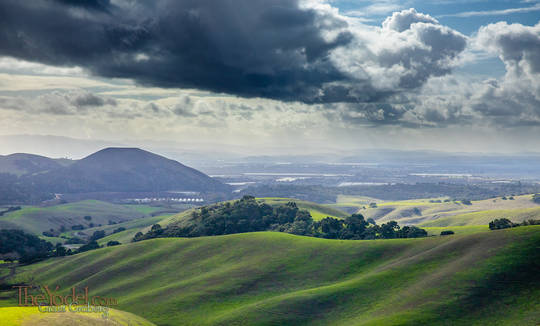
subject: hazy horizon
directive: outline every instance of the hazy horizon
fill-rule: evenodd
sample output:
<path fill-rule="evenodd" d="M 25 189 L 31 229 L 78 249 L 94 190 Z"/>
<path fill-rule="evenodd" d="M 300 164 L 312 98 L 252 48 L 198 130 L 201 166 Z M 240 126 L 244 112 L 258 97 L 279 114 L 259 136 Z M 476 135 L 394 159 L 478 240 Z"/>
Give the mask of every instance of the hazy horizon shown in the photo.
<path fill-rule="evenodd" d="M 454 151 L 426 148 L 407 149 L 393 148 L 354 148 L 337 150 L 336 148 L 321 148 L 317 151 L 305 152 L 299 152 L 294 148 L 288 148 L 288 151 L 281 147 L 269 148 L 262 148 L 257 151 L 238 145 L 232 148 L 209 143 L 183 143 L 171 141 L 161 141 L 139 140 L 108 141 L 101 139 L 80 139 L 62 136 L 44 135 L 0 135 L 0 155 L 7 155 L 21 153 L 39 155 L 54 158 L 81 159 L 100 150 L 111 147 L 120 148 L 139 148 L 177 160 L 182 161 L 182 154 L 197 155 L 201 155 L 200 160 L 204 161 L 244 159 L 251 157 L 262 157 L 266 156 L 275 158 L 284 157 L 324 157 L 329 162 L 347 157 L 357 156 L 361 159 L 363 154 L 370 155 L 377 153 L 402 153 L 416 155 L 419 159 L 424 154 L 445 155 L 480 156 L 506 156 L 510 157 L 527 155 L 540 156 L 540 152 L 530 151 L 500 152 L 494 151 Z"/>

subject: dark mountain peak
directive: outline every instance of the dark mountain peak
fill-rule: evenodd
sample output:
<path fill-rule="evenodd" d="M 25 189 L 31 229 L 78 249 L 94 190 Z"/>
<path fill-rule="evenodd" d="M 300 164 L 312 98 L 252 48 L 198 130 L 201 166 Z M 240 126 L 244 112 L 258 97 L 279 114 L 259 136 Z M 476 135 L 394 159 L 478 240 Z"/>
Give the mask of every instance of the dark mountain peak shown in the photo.
<path fill-rule="evenodd" d="M 95 155 L 117 153 L 148 153 L 146 154 L 157 155 L 147 151 L 146 151 L 137 147 L 107 147 L 92 154 L 90 155 Z"/>
<path fill-rule="evenodd" d="M 137 166 L 141 168 L 148 167 L 149 165 L 156 166 L 168 166 L 172 164 L 183 166 L 181 163 L 175 161 L 159 155 L 137 148 L 131 148 L 109 147 L 94 153 L 84 158 L 77 162 L 77 166 L 83 166 L 87 167 L 93 165 L 101 167 L 106 167 L 109 169 L 121 169 L 129 166 L 132 167 Z"/>
<path fill-rule="evenodd" d="M 121 157 L 150 157 L 166 159 L 165 157 L 143 150 L 139 148 L 133 147 L 108 147 L 91 154 L 81 160 L 92 158 L 100 158 Z"/>
<path fill-rule="evenodd" d="M 178 162 L 156 154 L 137 148 L 109 147 L 94 153 L 76 162 L 52 175 L 44 176 L 55 180 L 53 184 L 56 192 L 64 193 L 77 192 L 97 192 L 101 191 L 120 192 L 168 191 L 175 190 L 183 191 L 216 192 L 229 192 L 231 188 L 195 169 L 186 166 Z"/>

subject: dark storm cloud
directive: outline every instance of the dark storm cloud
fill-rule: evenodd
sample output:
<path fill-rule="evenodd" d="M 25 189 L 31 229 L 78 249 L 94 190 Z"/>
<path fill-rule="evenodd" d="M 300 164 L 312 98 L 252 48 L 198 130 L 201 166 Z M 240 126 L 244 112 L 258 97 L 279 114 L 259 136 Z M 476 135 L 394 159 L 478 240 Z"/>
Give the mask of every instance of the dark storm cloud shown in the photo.
<path fill-rule="evenodd" d="M 110 6 L 110 0 L 56 0 L 57 2 L 75 7 L 80 7 L 90 9 L 103 11 L 107 11 Z"/>
<path fill-rule="evenodd" d="M 329 117 L 351 124 L 415 126 L 443 126 L 486 121 L 501 125 L 540 124 L 540 26 L 499 23 L 486 26 L 470 37 L 442 25 L 434 18 L 411 9 L 392 14 L 378 27 L 350 23 L 336 11 L 303 7 L 298 0 L 167 0 L 160 1 L 128 0 L 90 0 L 86 1 L 46 0 L 25 1 L 3 0 L 0 4 L 0 56 L 8 56 L 55 66 L 81 66 L 97 76 L 134 79 L 138 84 L 169 88 L 192 88 L 231 94 L 241 97 L 259 97 L 312 104 L 322 103 L 319 108 L 326 109 Z M 476 42 L 481 50 L 495 52 L 505 63 L 508 74 L 497 83 L 449 85 L 430 86 L 438 79 L 448 77 L 467 47 Z M 152 103 L 141 108 L 149 115 L 176 116 L 188 119 L 234 117 L 247 120 L 254 119 L 256 108 L 252 106 L 223 105 L 218 108 L 199 99 L 187 97 L 170 106 Z M 89 93 L 44 96 L 30 106 L 32 112 L 48 112 L 54 114 L 85 114 L 100 106 L 116 115 L 131 114 L 137 109 L 123 110 L 114 100 Z M 0 103 L 5 108 L 20 107 L 18 101 Z M 456 92 L 445 92 L 450 86 Z"/>
<path fill-rule="evenodd" d="M 296 0 L 249 0 L 117 1 L 112 4 L 107 1 L 49 1 L 45 0 L 27 1 L 5 0 L 0 3 L 0 54 L 57 66 L 82 66 L 98 76 L 131 78 L 142 84 L 164 87 L 196 88 L 248 97 L 257 96 L 286 100 L 300 100 L 306 102 L 351 101 L 347 87 L 340 84 L 348 79 L 342 72 L 338 71 L 328 59 L 329 51 L 348 44 L 352 38 L 351 33 L 342 29 L 347 26 L 346 22 L 324 12 L 301 8 Z M 335 31 L 335 36 L 330 39 L 323 38 L 323 32 Z"/>

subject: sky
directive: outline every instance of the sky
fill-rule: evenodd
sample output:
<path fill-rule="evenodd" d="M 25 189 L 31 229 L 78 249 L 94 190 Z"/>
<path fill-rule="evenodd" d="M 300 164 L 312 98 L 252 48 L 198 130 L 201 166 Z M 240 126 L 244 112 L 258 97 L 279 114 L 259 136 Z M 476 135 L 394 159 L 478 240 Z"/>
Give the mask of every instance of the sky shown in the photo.
<path fill-rule="evenodd" d="M 3 0 L 0 7 L 0 136 L 17 135 L 56 136 L 103 144 L 197 148 L 207 151 L 263 155 L 343 152 L 377 148 L 412 150 L 423 149 L 460 152 L 540 152 L 537 140 L 540 135 L 540 1 L 436 0 L 420 1 L 306 0 L 89 0 L 85 1 L 53 0 L 18 1 Z M 0 154 L 6 154 L 19 145 L 22 151 L 30 147 L 11 137 L 0 137 Z M 75 157 L 81 154 L 68 145 L 63 156 Z"/>

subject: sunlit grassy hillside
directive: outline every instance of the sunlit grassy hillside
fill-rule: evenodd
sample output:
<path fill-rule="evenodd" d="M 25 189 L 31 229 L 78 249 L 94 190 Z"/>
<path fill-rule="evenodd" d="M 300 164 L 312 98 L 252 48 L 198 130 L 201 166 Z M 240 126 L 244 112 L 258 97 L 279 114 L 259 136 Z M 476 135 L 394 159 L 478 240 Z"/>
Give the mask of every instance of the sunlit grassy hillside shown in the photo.
<path fill-rule="evenodd" d="M 130 313 L 112 309 L 109 310 L 106 318 L 100 313 L 76 313 L 72 312 L 52 313 L 45 313 L 39 312 L 37 307 L 0 307 L 0 318 L 3 326 L 152 326 L 154 324 L 142 318 Z"/>
<path fill-rule="evenodd" d="M 8 282 L 27 282 L 37 284 L 57 284 L 64 288 L 89 286 L 93 294 L 119 299 L 119 309 L 137 314 L 159 325 L 536 325 L 540 320 L 540 225 L 503 230 L 417 239 L 350 241 L 320 239 L 268 232 L 185 239 L 179 238 L 162 238 L 95 250 L 73 256 L 52 259 L 22 268 Z M 15 293 L 2 293 L 2 305 L 14 305 Z"/>
<path fill-rule="evenodd" d="M 338 201 L 335 205 L 339 206 L 356 207 L 359 213 L 363 214 L 366 218 L 373 218 L 380 224 L 394 219 L 401 225 L 413 224 L 415 225 L 435 227 L 460 226 L 486 225 L 491 221 L 498 218 L 507 218 L 518 223 L 530 219 L 540 219 L 540 205 L 532 202 L 532 194 L 505 198 L 500 197 L 476 201 L 472 201 L 470 205 L 465 204 L 461 201 L 453 201 L 443 198 L 433 198 L 398 201 L 383 201 L 361 197 L 343 196 L 338 197 Z M 369 203 L 376 203 L 376 207 L 370 207 Z"/>

